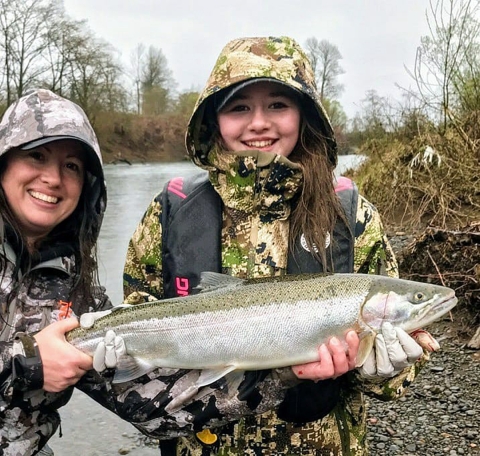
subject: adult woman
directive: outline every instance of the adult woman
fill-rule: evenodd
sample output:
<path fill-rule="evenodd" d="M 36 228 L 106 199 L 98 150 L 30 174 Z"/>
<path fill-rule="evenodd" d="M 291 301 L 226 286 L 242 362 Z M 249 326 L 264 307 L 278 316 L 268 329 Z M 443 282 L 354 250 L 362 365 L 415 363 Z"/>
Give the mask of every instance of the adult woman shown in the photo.
<path fill-rule="evenodd" d="M 95 247 L 106 203 L 106 196 L 100 151 L 95 134 L 83 111 L 75 104 L 47 90 L 35 90 L 27 93 L 7 109 L 0 123 L 0 254 L 1 276 L 0 299 L 1 305 L 0 338 L 0 446 L 4 455 L 31 455 L 42 449 L 59 426 L 60 418 L 57 409 L 69 400 L 73 387 L 92 366 L 92 359 L 66 342 L 63 334 L 79 325 L 75 315 L 111 306 L 99 287 L 94 288 L 96 268 Z"/>
<path fill-rule="evenodd" d="M 333 172 L 337 161 L 334 133 L 315 87 L 314 76 L 306 56 L 295 41 L 286 37 L 236 39 L 225 46 L 198 101 L 188 127 L 187 148 L 193 162 L 209 172 L 193 181 L 177 180 L 170 182 L 148 208 L 129 245 L 124 273 L 126 301 L 140 301 L 151 295 L 158 298 L 189 294 L 198 282 L 201 270 L 212 270 L 246 278 L 323 271 L 397 274 L 396 263 L 375 208 L 358 194 L 350 180 L 335 181 Z M 421 355 L 422 349 L 408 336 L 408 347 L 400 347 L 397 329 L 386 326 L 362 373 L 377 380 L 372 384 L 350 371 L 354 368 L 358 339 L 354 332 L 347 333 L 348 351 L 335 339 L 319 348 L 319 362 L 268 373 L 247 374 L 237 397 L 243 397 L 243 390 L 257 389 L 256 404 L 279 405 L 277 411 L 248 417 L 221 429 L 216 437 L 181 438 L 161 445 L 162 453 L 202 455 L 219 450 L 223 454 L 365 454 L 365 406 L 360 390 L 388 399 L 398 396 L 415 375 L 414 368 L 405 369 Z M 195 403 L 205 414 L 226 413 L 232 403 Z M 382 356 L 386 344 L 401 351 L 401 356 Z M 266 387 L 261 383 L 276 375 L 280 381 Z M 382 377 L 395 376 L 391 381 Z"/>

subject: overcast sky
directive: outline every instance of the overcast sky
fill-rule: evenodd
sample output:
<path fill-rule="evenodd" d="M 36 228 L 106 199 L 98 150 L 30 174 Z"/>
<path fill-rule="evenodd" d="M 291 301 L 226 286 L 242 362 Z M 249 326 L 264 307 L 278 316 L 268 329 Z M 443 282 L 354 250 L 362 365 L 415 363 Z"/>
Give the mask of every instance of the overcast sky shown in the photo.
<path fill-rule="evenodd" d="M 337 46 L 343 57 L 340 63 L 346 73 L 339 78 L 346 88 L 339 101 L 350 118 L 357 112 L 360 103 L 368 90 L 375 89 L 379 95 L 400 100 L 400 93 L 396 86 L 408 87 L 413 84 L 405 69 L 414 67 L 416 50 L 421 37 L 428 34 L 426 15 L 429 0 L 182 0 L 63 0 L 67 14 L 76 20 L 85 19 L 96 36 L 107 41 L 120 52 L 122 61 L 127 65 L 132 51 L 138 43 L 161 48 L 180 90 L 198 90 L 202 88 L 223 46 L 231 39 L 248 36 L 287 35 L 295 39 L 303 46 L 307 38 L 325 39 Z"/>

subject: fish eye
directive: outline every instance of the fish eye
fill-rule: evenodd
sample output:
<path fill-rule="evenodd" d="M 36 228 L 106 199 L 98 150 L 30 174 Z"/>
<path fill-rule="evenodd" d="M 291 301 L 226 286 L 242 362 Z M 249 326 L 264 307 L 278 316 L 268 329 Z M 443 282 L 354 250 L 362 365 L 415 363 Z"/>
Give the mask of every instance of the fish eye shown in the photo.
<path fill-rule="evenodd" d="M 420 292 L 416 292 L 413 297 L 414 297 L 414 300 L 418 302 L 423 301 L 424 297 L 425 297 L 424 293 Z"/>

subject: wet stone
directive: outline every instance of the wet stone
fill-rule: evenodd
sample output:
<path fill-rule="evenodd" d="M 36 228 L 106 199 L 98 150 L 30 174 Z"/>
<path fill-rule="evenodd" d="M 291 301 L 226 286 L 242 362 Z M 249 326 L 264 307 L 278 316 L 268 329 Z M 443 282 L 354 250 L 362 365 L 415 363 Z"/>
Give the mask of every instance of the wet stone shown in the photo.
<path fill-rule="evenodd" d="M 413 456 L 480 456 L 480 362 L 471 363 L 471 353 L 461 349 L 465 342 L 453 335 L 448 335 L 448 322 L 435 323 L 428 328 L 434 337 L 439 338 L 442 350 L 432 354 L 430 363 L 421 372 L 409 388 L 407 393 L 402 399 L 391 402 L 384 402 L 367 397 L 367 419 L 375 418 L 379 424 L 368 424 L 369 456 L 388 456 L 392 455 Z M 395 435 L 389 435 L 388 429 L 395 430 Z"/>

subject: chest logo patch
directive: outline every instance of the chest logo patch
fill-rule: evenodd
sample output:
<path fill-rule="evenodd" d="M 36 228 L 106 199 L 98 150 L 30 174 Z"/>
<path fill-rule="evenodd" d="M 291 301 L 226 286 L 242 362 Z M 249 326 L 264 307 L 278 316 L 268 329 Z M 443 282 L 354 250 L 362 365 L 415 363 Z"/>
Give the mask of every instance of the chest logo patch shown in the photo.
<path fill-rule="evenodd" d="M 300 241 L 302 248 L 308 252 L 312 251 L 308 247 L 304 233 L 303 232 L 300 238 Z M 325 248 L 328 248 L 331 242 L 331 238 L 330 233 L 327 233 L 326 237 Z M 314 244 L 313 249 L 316 253 L 318 253 L 318 249 Z"/>

